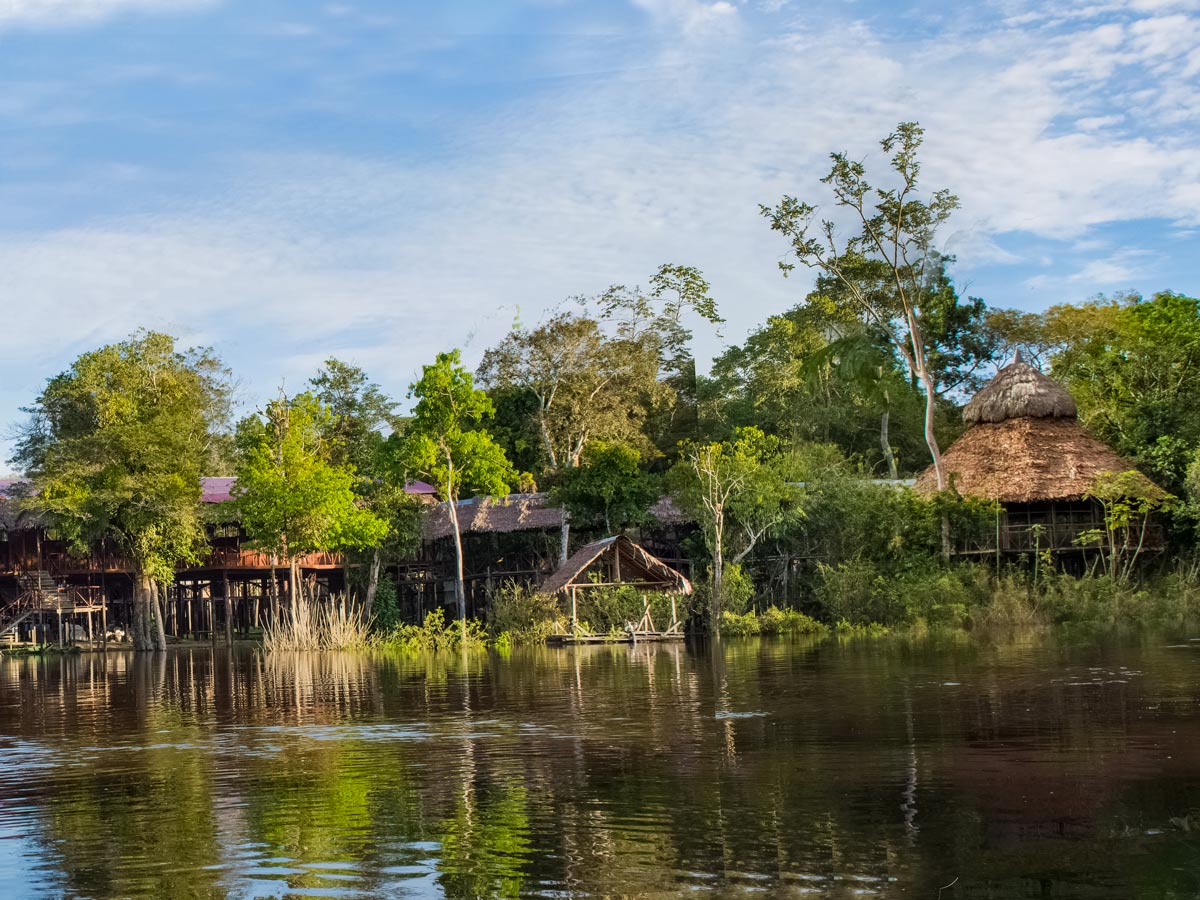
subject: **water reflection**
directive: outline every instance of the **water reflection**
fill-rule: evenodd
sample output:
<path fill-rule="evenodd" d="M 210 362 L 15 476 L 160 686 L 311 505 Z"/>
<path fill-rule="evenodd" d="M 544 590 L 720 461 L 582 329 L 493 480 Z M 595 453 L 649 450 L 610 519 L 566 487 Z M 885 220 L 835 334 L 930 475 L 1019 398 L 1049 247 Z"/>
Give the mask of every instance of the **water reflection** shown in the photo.
<path fill-rule="evenodd" d="M 682 895 L 704 888 L 728 897 L 756 893 L 820 897 L 1068 898 L 1200 896 L 1200 720 L 1196 719 L 1200 658 L 1194 645 L 1152 641 L 1098 646 L 1041 638 L 1020 643 L 949 640 L 825 643 L 729 642 L 716 649 L 652 645 L 414 658 L 189 650 L 155 657 L 120 654 L 0 661 L 0 873 L 4 897 L 461 897 Z"/>

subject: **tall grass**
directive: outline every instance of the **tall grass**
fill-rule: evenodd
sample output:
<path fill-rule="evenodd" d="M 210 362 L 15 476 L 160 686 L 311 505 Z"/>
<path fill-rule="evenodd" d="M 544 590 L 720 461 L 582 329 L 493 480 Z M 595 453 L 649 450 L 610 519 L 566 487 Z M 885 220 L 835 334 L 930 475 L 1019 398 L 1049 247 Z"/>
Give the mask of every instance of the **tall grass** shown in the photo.
<path fill-rule="evenodd" d="M 357 649 L 369 646 L 371 642 L 370 622 L 360 606 L 352 602 L 344 595 L 331 598 L 328 603 L 319 603 L 312 597 L 304 594 L 299 602 L 282 611 L 279 621 L 267 623 L 263 630 L 263 647 L 268 652 Z"/>

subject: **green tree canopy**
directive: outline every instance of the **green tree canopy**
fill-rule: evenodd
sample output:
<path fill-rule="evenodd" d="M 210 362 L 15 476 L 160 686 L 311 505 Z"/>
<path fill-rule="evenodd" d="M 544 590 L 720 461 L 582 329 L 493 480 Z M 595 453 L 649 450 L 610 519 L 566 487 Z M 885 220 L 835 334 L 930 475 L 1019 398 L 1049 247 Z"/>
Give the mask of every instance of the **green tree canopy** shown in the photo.
<path fill-rule="evenodd" d="M 680 459 L 667 475 L 671 493 L 683 510 L 700 523 L 711 560 L 711 582 L 709 628 L 718 632 L 724 598 L 723 583 L 726 564 L 739 564 L 766 534 L 790 513 L 798 513 L 799 488 L 788 478 L 789 458 L 778 439 L 764 434 L 759 428 L 739 428 L 730 441 L 684 445 Z"/>
<path fill-rule="evenodd" d="M 51 378 L 32 406 L 12 461 L 30 479 L 29 503 L 51 519 L 57 529 L 77 551 L 86 552 L 101 542 L 127 556 L 136 575 L 133 638 L 137 649 L 163 648 L 161 613 L 154 599 L 155 581 L 173 582 L 178 563 L 197 560 L 206 543 L 200 508 L 200 478 L 227 428 L 230 390 L 227 370 L 209 350 L 178 350 L 171 335 L 142 331 L 126 340 L 83 354 L 64 372 Z"/>
<path fill-rule="evenodd" d="M 585 527 L 602 528 L 606 534 L 645 523 L 650 508 L 659 496 L 658 479 L 641 469 L 641 455 L 635 446 L 618 442 L 594 441 L 585 448 L 580 465 L 564 473 L 552 496 L 568 511 L 573 522 Z"/>
<path fill-rule="evenodd" d="M 379 385 L 371 381 L 363 369 L 335 358 L 329 358 L 317 374 L 309 381 L 312 392 L 328 413 L 330 444 L 333 463 L 353 465 L 361 478 L 369 479 L 378 475 L 383 455 L 381 451 L 387 433 L 397 425 L 396 403 L 384 394 Z"/>
<path fill-rule="evenodd" d="M 483 425 L 495 412 L 487 393 L 475 387 L 471 374 L 462 365 L 459 350 L 438 354 L 434 363 L 423 367 L 422 377 L 410 388 L 409 397 L 417 400 L 413 415 L 402 436 L 396 440 L 395 456 L 400 472 L 427 480 L 436 488 L 444 501 L 452 523 L 456 557 L 456 594 L 459 616 L 465 622 L 466 615 L 462 543 L 457 510 L 458 500 L 471 494 L 504 495 L 517 477 L 503 450 Z"/>
<path fill-rule="evenodd" d="M 388 531 L 387 522 L 361 504 L 357 492 L 354 466 L 333 461 L 345 453 L 330 436 L 333 416 L 311 392 L 290 397 L 281 394 L 259 414 L 248 417 L 239 424 L 237 436 L 238 457 L 235 501 L 252 544 L 283 559 L 290 567 L 293 604 L 299 600 L 297 558 L 312 552 L 337 552 L 374 546 L 384 539 Z"/>

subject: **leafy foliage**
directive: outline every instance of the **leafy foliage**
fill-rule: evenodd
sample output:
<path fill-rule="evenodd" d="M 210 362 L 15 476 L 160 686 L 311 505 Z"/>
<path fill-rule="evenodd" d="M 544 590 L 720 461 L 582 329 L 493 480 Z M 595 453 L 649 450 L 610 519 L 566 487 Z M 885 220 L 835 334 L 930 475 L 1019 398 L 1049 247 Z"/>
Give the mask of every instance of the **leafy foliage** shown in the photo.
<path fill-rule="evenodd" d="M 482 426 L 495 410 L 486 392 L 475 388 L 471 374 L 462 367 L 459 351 L 438 354 L 434 363 L 424 367 L 421 378 L 411 387 L 409 396 L 417 400 L 412 419 L 396 445 L 396 458 L 400 472 L 424 478 L 434 485 L 446 503 L 453 526 L 456 557 L 455 586 L 459 614 L 466 639 L 466 615 L 461 536 L 459 530 L 456 505 L 464 491 L 490 495 L 505 495 L 516 474 L 500 446 Z"/>
<path fill-rule="evenodd" d="M 81 355 L 68 370 L 50 379 L 32 407 L 25 410 L 30 416 L 12 460 L 30 479 L 29 503 L 52 518 L 57 531 L 82 553 L 102 541 L 130 558 L 140 573 L 171 582 L 178 562 L 195 560 L 206 543 L 199 511 L 200 478 L 227 423 L 229 388 L 227 371 L 209 350 L 178 351 L 170 335 L 141 331 L 130 339 Z"/>
<path fill-rule="evenodd" d="M 711 559 L 710 627 L 718 628 L 722 609 L 724 568 L 727 562 L 736 564 L 746 557 L 767 531 L 779 524 L 787 513 L 797 513 L 793 506 L 798 494 L 778 463 L 782 459 L 780 442 L 756 428 L 738 429 L 731 441 L 688 445 L 682 448 L 681 458 L 669 472 L 668 481 L 673 497 L 700 524 Z"/>
<path fill-rule="evenodd" d="M 382 541 L 388 531 L 387 522 L 358 503 L 355 470 L 350 463 L 337 464 L 334 458 L 345 455 L 336 438 L 330 438 L 332 417 L 328 409 L 309 392 L 290 397 L 282 395 L 267 405 L 261 414 L 248 417 L 239 424 L 237 439 L 239 453 L 235 498 L 246 532 L 255 546 L 290 561 L 304 554 L 319 551 L 335 552 L 370 546 Z"/>
<path fill-rule="evenodd" d="M 586 446 L 579 466 L 564 473 L 551 496 L 568 510 L 573 523 L 586 528 L 602 528 L 606 535 L 646 522 L 650 508 L 660 495 L 658 479 L 640 467 L 641 455 L 635 447 L 617 442 L 596 441 Z"/>

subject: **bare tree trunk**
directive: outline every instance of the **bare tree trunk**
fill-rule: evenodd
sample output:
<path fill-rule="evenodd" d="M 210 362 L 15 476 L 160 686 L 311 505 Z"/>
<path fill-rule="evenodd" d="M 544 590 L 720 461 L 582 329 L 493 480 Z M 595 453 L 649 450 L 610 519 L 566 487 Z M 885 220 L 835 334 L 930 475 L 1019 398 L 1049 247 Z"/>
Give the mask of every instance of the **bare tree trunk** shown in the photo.
<path fill-rule="evenodd" d="M 153 641 L 155 651 L 166 651 L 166 643 L 163 608 L 161 601 L 162 586 L 155 580 L 151 580 L 151 598 L 154 627 Z"/>
<path fill-rule="evenodd" d="M 570 526 L 569 515 L 564 508 L 562 511 L 562 523 L 560 531 L 560 565 L 564 565 L 567 561 L 569 557 L 569 544 Z"/>
<path fill-rule="evenodd" d="M 947 483 L 942 463 L 940 448 L 934 432 L 934 425 L 936 406 L 936 395 L 935 388 L 922 360 L 920 370 L 918 374 L 926 394 L 926 403 L 924 421 L 924 438 L 930 453 L 935 471 L 938 491 L 946 490 Z"/>
<path fill-rule="evenodd" d="M 301 595 L 301 582 L 298 561 L 294 558 L 289 561 L 289 592 L 292 610 L 294 616 L 299 610 L 300 604 L 305 602 Z"/>
<path fill-rule="evenodd" d="M 912 329 L 914 349 L 918 367 L 918 375 L 925 392 L 926 401 L 924 423 L 924 437 L 932 459 L 939 493 L 947 488 L 947 484 L 939 446 L 934 431 L 934 422 L 936 403 L 935 387 L 925 365 L 923 348 L 919 344 L 919 332 L 913 324 Z M 951 556 L 952 550 L 949 517 L 943 514 L 941 525 L 942 551 L 943 558 L 948 560 Z"/>
<path fill-rule="evenodd" d="M 381 549 L 376 547 L 373 552 L 368 578 L 364 606 L 364 612 L 365 618 L 369 619 L 372 613 L 378 586 L 381 564 Z"/>
<path fill-rule="evenodd" d="M 723 511 L 718 511 L 714 518 L 714 539 L 712 573 L 712 595 L 710 599 L 710 632 L 719 638 L 723 591 Z"/>
<path fill-rule="evenodd" d="M 131 630 L 134 649 L 138 651 L 148 651 L 154 649 L 151 605 L 153 601 L 153 581 L 148 575 L 139 574 L 134 578 Z"/>
<path fill-rule="evenodd" d="M 280 610 L 279 585 L 274 557 L 273 557 L 271 572 L 270 595 L 271 617 L 272 627 L 277 627 L 280 619 Z"/>
<path fill-rule="evenodd" d="M 466 619 L 465 586 L 462 541 L 456 506 L 452 501 L 447 501 L 453 530 L 456 563 L 455 572 L 455 596 L 459 618 L 462 623 L 463 631 L 465 637 Z"/>
<path fill-rule="evenodd" d="M 223 574 L 223 598 L 225 614 L 225 633 L 226 643 L 232 647 L 233 642 L 233 628 L 234 608 L 232 599 L 230 595 L 230 584 L 227 570 Z"/>
<path fill-rule="evenodd" d="M 886 462 L 888 466 L 889 478 L 894 481 L 898 479 L 898 468 L 894 453 L 890 445 L 889 429 L 890 411 L 886 410 L 881 415 L 880 440 L 881 448 Z"/>

